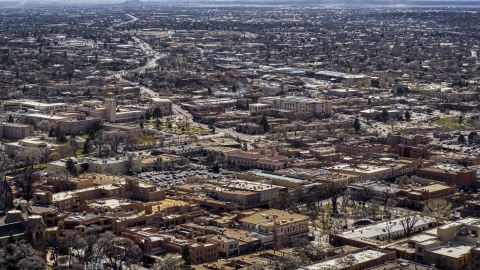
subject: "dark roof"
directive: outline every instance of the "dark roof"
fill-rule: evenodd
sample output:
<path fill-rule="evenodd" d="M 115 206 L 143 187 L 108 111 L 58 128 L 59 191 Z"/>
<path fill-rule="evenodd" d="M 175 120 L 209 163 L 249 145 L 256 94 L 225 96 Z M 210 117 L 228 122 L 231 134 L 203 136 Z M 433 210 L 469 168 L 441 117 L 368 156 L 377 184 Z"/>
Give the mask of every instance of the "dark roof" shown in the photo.
<path fill-rule="evenodd" d="M 25 229 L 27 225 L 28 221 L 23 221 L 19 222 L 11 223 L 0 226 L 0 238 L 4 238 L 9 236 L 10 232 L 12 232 L 14 236 L 15 235 L 21 235 L 25 233 Z"/>

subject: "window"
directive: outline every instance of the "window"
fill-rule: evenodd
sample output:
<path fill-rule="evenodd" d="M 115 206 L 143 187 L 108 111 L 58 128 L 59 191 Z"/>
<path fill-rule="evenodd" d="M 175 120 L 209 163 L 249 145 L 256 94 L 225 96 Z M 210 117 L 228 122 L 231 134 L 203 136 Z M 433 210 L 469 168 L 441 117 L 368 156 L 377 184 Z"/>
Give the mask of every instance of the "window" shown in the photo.
<path fill-rule="evenodd" d="M 418 251 L 419 253 L 423 253 L 423 248 L 422 247 L 418 247 Z"/>

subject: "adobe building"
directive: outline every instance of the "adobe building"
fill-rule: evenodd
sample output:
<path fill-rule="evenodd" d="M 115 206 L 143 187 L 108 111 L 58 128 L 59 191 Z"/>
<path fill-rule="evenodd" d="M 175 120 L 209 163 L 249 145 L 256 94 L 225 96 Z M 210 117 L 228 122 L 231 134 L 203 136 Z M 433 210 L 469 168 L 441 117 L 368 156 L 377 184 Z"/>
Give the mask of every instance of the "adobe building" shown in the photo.
<path fill-rule="evenodd" d="M 181 235 L 175 235 L 157 232 L 157 228 L 153 227 L 146 227 L 142 228 L 135 228 L 127 229 L 120 235 L 130 239 L 134 242 L 141 248 L 144 257 L 153 259 L 157 256 L 166 253 L 174 253 L 181 254 L 183 246 L 188 246 L 190 250 L 194 264 L 202 264 L 218 260 L 219 252 L 218 245 L 215 243 L 207 242 L 202 239 L 189 239 Z"/>
<path fill-rule="evenodd" d="M 307 216 L 274 209 L 269 209 L 271 210 L 260 211 L 239 220 L 242 227 L 247 230 L 256 231 L 273 235 L 275 243 L 284 245 L 293 243 L 307 237 L 309 232 L 308 225 L 309 218 Z"/>
<path fill-rule="evenodd" d="M 423 168 L 419 168 L 417 171 L 417 176 L 420 177 L 434 180 L 444 182 L 450 185 L 456 185 L 458 189 L 464 190 L 468 190 L 472 188 L 476 183 L 476 170 L 472 169 L 468 169 L 460 165 L 446 164 L 440 164 L 429 167 Z"/>
<path fill-rule="evenodd" d="M 31 125 L 12 123 L 0 123 L 0 138 L 11 139 L 23 139 L 27 137 L 32 135 L 34 131 L 34 127 Z"/>

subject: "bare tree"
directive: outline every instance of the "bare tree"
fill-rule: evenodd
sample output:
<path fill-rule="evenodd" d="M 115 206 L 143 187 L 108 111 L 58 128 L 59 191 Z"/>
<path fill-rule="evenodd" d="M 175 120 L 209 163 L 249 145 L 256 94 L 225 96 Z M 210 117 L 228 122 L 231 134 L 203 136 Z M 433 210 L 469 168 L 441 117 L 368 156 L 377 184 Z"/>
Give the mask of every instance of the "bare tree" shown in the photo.
<path fill-rule="evenodd" d="M 40 150 L 36 148 L 22 148 L 22 149 L 18 151 L 16 155 L 16 159 L 20 160 L 24 164 L 26 168 L 33 168 L 33 166 L 39 163 L 41 155 Z"/>
<path fill-rule="evenodd" d="M 36 188 L 40 183 L 39 182 L 40 178 L 40 174 L 36 171 L 32 169 L 29 168 L 25 170 L 25 171 L 21 176 L 17 182 L 17 183 L 20 188 L 22 192 L 23 197 L 28 200 L 30 200 L 31 199 Z"/>
<path fill-rule="evenodd" d="M 4 172 L 13 167 L 13 162 L 12 160 L 6 152 L 0 152 L 0 172 Z"/>
<path fill-rule="evenodd" d="M 294 197 L 288 192 L 280 192 L 279 194 L 271 198 L 269 204 L 271 208 L 273 208 L 286 211 L 292 211 L 296 213 L 300 213 L 300 209 L 298 203 Z"/>
<path fill-rule="evenodd" d="M 276 261 L 272 263 L 272 269 L 277 270 L 284 270 L 295 269 L 299 267 L 299 263 L 298 259 L 292 256 L 288 255 L 286 256 L 278 257 Z"/>
<path fill-rule="evenodd" d="M 432 200 L 427 203 L 424 207 L 422 214 L 424 216 L 425 216 L 429 217 L 433 219 L 435 223 L 435 225 L 443 224 L 443 223 L 448 217 L 452 208 L 452 204 L 447 201 L 443 199 L 438 199 L 440 200 Z"/>
<path fill-rule="evenodd" d="M 135 153 L 127 153 L 125 159 L 126 157 L 126 162 L 125 166 L 127 167 L 127 172 L 130 172 L 133 166 L 133 164 L 135 157 Z"/>
<path fill-rule="evenodd" d="M 266 269 L 263 263 L 255 263 L 255 261 L 252 262 L 254 263 L 244 268 L 241 269 L 248 270 L 262 270 Z"/>
<path fill-rule="evenodd" d="M 408 210 L 403 212 L 401 217 L 399 220 L 399 222 L 402 226 L 406 237 L 410 237 L 410 235 L 413 231 L 413 229 L 415 225 L 419 220 L 420 216 L 416 213 Z"/>
<path fill-rule="evenodd" d="M 391 240 L 391 232 L 393 227 L 396 223 L 396 221 L 394 222 L 390 221 L 386 221 L 388 222 L 385 222 L 385 231 L 386 231 L 388 235 L 387 234 L 387 239 Z"/>
<path fill-rule="evenodd" d="M 126 153 L 126 151 L 136 151 L 141 142 L 140 138 L 137 133 L 129 132 L 131 133 L 128 133 L 125 139 L 125 146 L 123 149 L 124 153 Z"/>
<path fill-rule="evenodd" d="M 108 232 L 98 241 L 97 245 L 101 245 L 102 249 L 101 253 L 115 270 L 121 270 L 123 266 L 128 268 L 139 261 L 140 257 L 140 251 L 139 247 L 128 238 L 114 236 L 112 233 Z"/>
<path fill-rule="evenodd" d="M 39 270 L 43 270 L 47 268 L 46 263 L 42 256 L 41 252 L 34 250 L 31 245 L 23 241 L 14 243 L 10 243 L 4 248 L 0 249 L 0 269 L 20 269 Z"/>
<path fill-rule="evenodd" d="M 50 256 L 50 261 L 53 262 L 53 267 L 55 268 L 57 267 L 59 258 L 65 248 L 66 248 L 65 239 L 62 235 L 57 237 L 51 235 L 49 236 L 48 236 L 46 240 L 46 244 L 45 248 L 48 253 Z"/>
<path fill-rule="evenodd" d="M 116 154 L 118 154 L 118 149 L 120 145 L 126 141 L 126 137 L 127 137 L 124 133 L 116 132 L 111 132 L 113 133 L 108 133 L 107 138 L 107 140 L 110 146 L 110 150 L 112 151 Z"/>
<path fill-rule="evenodd" d="M 353 254 L 349 254 L 336 259 L 335 263 L 339 266 L 340 269 L 350 269 L 359 262 Z"/>
<path fill-rule="evenodd" d="M 95 138 L 93 141 L 93 144 L 98 150 L 99 157 L 103 157 L 103 153 L 108 144 L 107 137 L 101 130 L 96 133 Z"/>
<path fill-rule="evenodd" d="M 344 223 L 342 218 L 332 218 L 331 221 L 329 229 L 330 235 L 332 235 L 334 236 L 335 246 L 337 243 L 338 236 L 343 230 Z"/>
<path fill-rule="evenodd" d="M 73 259 L 77 257 L 82 254 L 85 247 L 86 247 L 87 243 L 84 238 L 75 232 L 69 232 L 71 233 L 66 233 L 64 238 L 64 242 L 68 251 L 68 263 L 69 267 L 71 267 L 73 263 Z"/>
<path fill-rule="evenodd" d="M 367 187 L 365 187 L 358 191 L 353 194 L 352 195 L 352 199 L 359 202 L 362 206 L 362 210 L 365 211 L 365 204 L 373 199 L 373 192 Z"/>
<path fill-rule="evenodd" d="M 324 190 L 327 197 L 331 197 L 330 198 L 332 205 L 333 210 L 333 214 L 336 215 L 338 214 L 338 205 L 337 205 L 339 197 L 343 195 L 345 190 L 345 186 L 343 182 L 341 181 L 329 181 L 331 182 L 325 184 L 324 186 Z"/>
<path fill-rule="evenodd" d="M 294 244 L 297 249 L 309 259 L 312 261 L 316 261 L 322 259 L 326 255 L 325 250 L 326 247 L 315 242 L 311 242 L 305 238 L 303 238 Z"/>
<path fill-rule="evenodd" d="M 54 171 L 50 171 L 48 174 L 47 180 L 47 184 L 53 186 L 55 192 L 67 191 L 72 189 L 72 185 L 71 180 L 69 174 L 65 173 L 65 171 L 55 170 Z"/>
<path fill-rule="evenodd" d="M 165 256 L 160 259 L 157 259 L 152 269 L 157 270 L 181 270 L 183 265 L 183 261 L 181 257 L 182 256 L 177 255 L 167 254 Z"/>
<path fill-rule="evenodd" d="M 56 127 L 55 124 L 50 122 L 51 121 L 45 120 L 41 120 L 43 121 L 39 121 L 37 124 L 38 129 L 43 132 L 49 132 L 49 130 Z"/>

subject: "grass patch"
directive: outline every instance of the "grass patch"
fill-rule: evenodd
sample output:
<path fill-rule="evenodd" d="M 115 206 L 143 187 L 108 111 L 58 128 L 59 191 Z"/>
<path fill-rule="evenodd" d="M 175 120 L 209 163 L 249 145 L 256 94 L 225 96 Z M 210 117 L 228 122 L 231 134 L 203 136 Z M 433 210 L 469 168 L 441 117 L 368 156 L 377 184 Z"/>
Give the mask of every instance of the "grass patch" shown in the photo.
<path fill-rule="evenodd" d="M 85 135 L 77 136 L 85 140 L 88 138 L 89 138 L 89 134 L 83 134 Z"/>
<path fill-rule="evenodd" d="M 83 156 L 82 150 L 76 150 L 75 152 L 75 156 L 78 157 Z"/>
<path fill-rule="evenodd" d="M 210 129 L 207 129 L 196 126 L 191 126 L 187 129 L 189 130 L 185 129 L 183 132 L 181 127 L 164 128 L 162 129 L 169 130 L 176 132 L 182 132 L 187 135 L 191 135 L 199 133 L 211 133 Z"/>
<path fill-rule="evenodd" d="M 470 129 L 472 128 L 468 125 L 463 123 L 459 123 L 458 120 L 459 119 L 453 118 L 448 117 L 446 118 L 442 118 L 431 122 L 431 124 L 435 124 L 441 126 L 450 130 L 463 130 Z"/>

